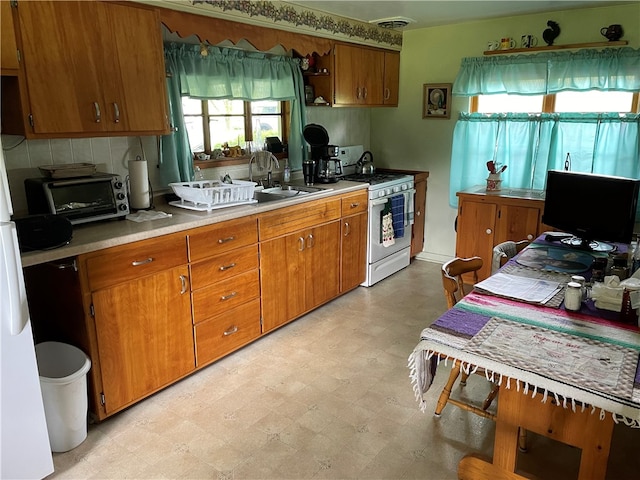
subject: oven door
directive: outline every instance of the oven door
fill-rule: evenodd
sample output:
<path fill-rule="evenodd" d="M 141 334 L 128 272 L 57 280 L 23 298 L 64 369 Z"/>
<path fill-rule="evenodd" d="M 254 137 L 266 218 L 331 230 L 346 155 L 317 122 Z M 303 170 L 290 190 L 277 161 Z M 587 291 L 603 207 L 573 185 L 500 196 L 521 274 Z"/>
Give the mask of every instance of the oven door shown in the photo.
<path fill-rule="evenodd" d="M 410 247 L 412 234 L 411 230 L 413 222 L 413 198 L 415 190 L 411 189 L 398 194 L 378 199 L 370 200 L 369 205 L 369 240 L 368 263 L 373 263 L 402 250 Z M 382 239 L 382 218 L 385 207 L 389 208 L 392 204 L 392 198 L 403 196 L 402 202 L 396 202 L 402 204 L 401 220 L 395 218 L 396 222 L 401 221 L 403 229 L 402 236 L 394 232 L 394 245 L 384 246 Z"/>

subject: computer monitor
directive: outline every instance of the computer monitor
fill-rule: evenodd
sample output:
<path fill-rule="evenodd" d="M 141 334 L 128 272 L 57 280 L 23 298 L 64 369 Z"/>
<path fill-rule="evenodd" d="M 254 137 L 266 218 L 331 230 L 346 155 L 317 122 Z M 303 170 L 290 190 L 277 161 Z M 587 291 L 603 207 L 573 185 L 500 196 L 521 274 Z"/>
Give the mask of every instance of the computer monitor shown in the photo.
<path fill-rule="evenodd" d="M 575 237 L 562 240 L 569 245 L 595 251 L 611 251 L 615 247 L 606 242 L 630 243 L 632 239 L 640 186 L 640 180 L 611 176 L 551 170 L 547 175 L 545 203 L 542 218 L 544 224 L 571 234 Z"/>

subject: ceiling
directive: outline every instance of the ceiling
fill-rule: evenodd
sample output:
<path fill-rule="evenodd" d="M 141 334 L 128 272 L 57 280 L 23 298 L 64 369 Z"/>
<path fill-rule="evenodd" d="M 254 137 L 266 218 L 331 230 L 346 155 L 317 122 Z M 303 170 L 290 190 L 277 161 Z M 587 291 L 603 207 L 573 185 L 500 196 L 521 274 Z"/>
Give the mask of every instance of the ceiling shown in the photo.
<path fill-rule="evenodd" d="M 594 0 L 556 1 L 534 0 L 487 1 L 481 0 L 451 0 L 447 1 L 425 0 L 384 1 L 380 0 L 361 1 L 350 1 L 332 0 L 326 1 L 304 0 L 287 2 L 320 11 L 366 22 L 397 17 L 403 17 L 416 21 L 401 29 L 407 30 L 479 20 L 500 17 L 538 13 L 542 12 L 617 4 L 638 3 L 638 1 L 610 1 Z"/>

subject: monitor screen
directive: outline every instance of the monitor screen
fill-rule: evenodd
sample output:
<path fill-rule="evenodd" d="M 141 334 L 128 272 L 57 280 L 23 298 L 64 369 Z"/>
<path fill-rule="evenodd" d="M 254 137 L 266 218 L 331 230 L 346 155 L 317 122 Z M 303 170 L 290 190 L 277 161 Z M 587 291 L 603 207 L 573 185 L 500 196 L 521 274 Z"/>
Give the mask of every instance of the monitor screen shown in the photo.
<path fill-rule="evenodd" d="M 567 240 L 568 244 L 588 249 L 606 251 L 613 248 L 605 242 L 630 243 L 632 239 L 640 186 L 640 180 L 610 176 L 551 170 L 547 175 L 545 202 L 542 220 L 544 224 L 571 234 L 577 238 Z"/>

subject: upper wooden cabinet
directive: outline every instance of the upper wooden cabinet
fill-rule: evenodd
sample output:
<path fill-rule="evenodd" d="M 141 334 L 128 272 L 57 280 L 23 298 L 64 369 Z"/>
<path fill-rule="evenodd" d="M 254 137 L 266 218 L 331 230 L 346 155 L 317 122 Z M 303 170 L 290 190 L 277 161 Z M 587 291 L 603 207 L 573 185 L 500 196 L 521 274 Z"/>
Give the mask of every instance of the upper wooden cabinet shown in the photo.
<path fill-rule="evenodd" d="M 25 2 L 19 1 L 13 13 L 18 48 L 21 53 L 19 92 L 22 102 L 21 118 L 3 118 L 3 126 L 6 133 L 23 133 L 29 138 L 35 138 L 161 134 L 168 133 L 167 100 L 163 51 L 160 23 L 154 10 L 135 6 L 93 1 L 49 1 Z"/>
<path fill-rule="evenodd" d="M 305 73 L 306 82 L 314 87 L 314 95 L 323 97 L 333 106 L 398 106 L 399 73 L 400 53 L 349 44 L 335 43 L 331 56 L 319 57 L 317 62 L 318 68 L 326 69 L 327 73 Z"/>
<path fill-rule="evenodd" d="M 18 67 L 17 50 L 11 10 L 11 6 L 9 1 L 4 0 L 0 2 L 0 67 L 2 71 L 2 75 L 16 75 Z"/>

